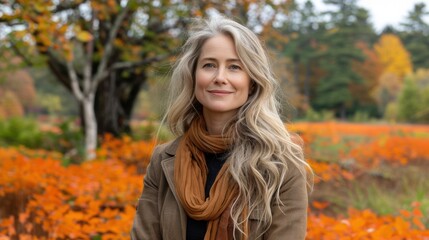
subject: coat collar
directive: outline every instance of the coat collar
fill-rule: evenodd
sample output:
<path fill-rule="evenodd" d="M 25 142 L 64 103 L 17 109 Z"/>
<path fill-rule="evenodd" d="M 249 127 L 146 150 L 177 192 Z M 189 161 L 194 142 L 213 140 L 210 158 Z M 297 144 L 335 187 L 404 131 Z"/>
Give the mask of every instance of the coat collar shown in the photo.
<path fill-rule="evenodd" d="M 165 150 L 166 153 L 171 156 L 175 156 L 176 155 L 176 151 L 180 142 L 180 141 L 182 137 L 178 137 L 180 138 L 177 138 L 168 145 Z"/>
<path fill-rule="evenodd" d="M 166 147 L 165 152 L 169 157 L 161 161 L 162 169 L 163 171 L 169 186 L 179 207 L 180 223 L 182 231 L 182 239 L 186 239 L 186 232 L 187 216 L 184 210 L 181 206 L 175 187 L 174 182 L 174 166 L 176 151 L 180 142 L 180 138 L 178 138 Z"/>

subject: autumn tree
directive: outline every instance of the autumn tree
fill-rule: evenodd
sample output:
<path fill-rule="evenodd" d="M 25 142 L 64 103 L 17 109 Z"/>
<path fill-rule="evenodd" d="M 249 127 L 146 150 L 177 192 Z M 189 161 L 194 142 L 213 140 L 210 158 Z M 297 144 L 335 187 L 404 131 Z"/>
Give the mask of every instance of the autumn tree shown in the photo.
<path fill-rule="evenodd" d="M 404 78 L 404 76 L 412 72 L 413 68 L 410 54 L 405 48 L 400 39 L 397 35 L 391 34 L 383 34 L 374 46 L 374 50 L 375 50 L 383 66 L 385 72 L 396 74 L 400 78 Z"/>
<path fill-rule="evenodd" d="M 97 134 L 109 132 L 117 135 L 130 131 L 129 123 L 133 107 L 141 86 L 145 83 L 158 62 L 167 59 L 175 53 L 189 24 L 188 18 L 205 15 L 209 12 L 216 12 L 242 19 L 243 23 L 254 29 L 261 28 L 279 13 L 284 10 L 282 1 L 276 2 L 239 1 L 199 2 L 184 1 L 98 0 L 88 1 L 82 0 L 60 1 L 30 0 L 18 1 L 9 0 L 0 3 L 0 23 L 7 24 L 12 30 L 8 35 L 8 46 L 16 51 L 29 65 L 34 64 L 28 54 L 43 56 L 45 62 L 63 85 L 74 94 L 79 103 L 86 136 L 85 142 L 87 153 L 91 155 L 96 147 Z"/>
<path fill-rule="evenodd" d="M 14 56 L 12 52 L 1 45 L 0 50 L 0 114 L 0 118 L 12 117 L 17 116 L 22 116 L 33 109 L 36 97 L 36 92 L 33 80 L 29 73 L 26 69 L 20 69 L 20 65 L 21 61 L 18 57 Z"/>
<path fill-rule="evenodd" d="M 387 107 L 392 111 L 398 107 L 394 105 L 402 88 L 405 76 L 412 73 L 412 65 L 410 53 L 405 48 L 398 36 L 392 33 L 384 33 L 374 45 L 374 49 L 382 65 L 383 71 L 373 92 L 373 95 L 377 102 L 381 114 L 385 115 Z M 389 115 L 394 115 L 396 114 L 389 113 Z"/>
<path fill-rule="evenodd" d="M 2 87 L 11 91 L 15 94 L 21 103 L 26 113 L 30 112 L 34 106 L 36 99 L 36 90 L 34 84 L 33 79 L 27 71 L 23 69 L 19 70 L 15 70 L 9 71 L 5 74 L 5 77 Z"/>
<path fill-rule="evenodd" d="M 362 83 L 351 83 L 350 87 L 350 91 L 355 101 L 355 106 L 361 111 L 365 111 L 373 115 L 378 115 L 377 106 L 376 101 L 373 96 L 373 93 L 378 84 L 378 81 L 381 76 L 383 72 L 383 67 L 375 51 L 374 51 L 369 43 L 362 41 L 356 42 L 356 47 L 361 50 L 365 57 L 365 59 L 363 62 L 359 61 L 355 61 L 352 66 L 353 70 L 361 76 L 363 81 Z"/>

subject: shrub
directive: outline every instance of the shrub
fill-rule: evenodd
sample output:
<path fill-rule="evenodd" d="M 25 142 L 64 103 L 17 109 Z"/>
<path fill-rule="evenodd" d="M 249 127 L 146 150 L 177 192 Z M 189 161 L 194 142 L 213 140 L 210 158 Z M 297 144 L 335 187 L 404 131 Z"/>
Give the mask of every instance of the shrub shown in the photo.
<path fill-rule="evenodd" d="M 38 128 L 37 123 L 34 119 L 28 118 L 23 118 L 17 117 L 15 118 L 11 118 L 0 122 L 0 144 L 4 146 L 7 145 L 17 146 L 21 145 L 32 148 L 40 148 L 42 145 L 42 132 Z"/>
<path fill-rule="evenodd" d="M 66 168 L 60 165 L 58 159 L 44 158 L 31 158 L 21 154 L 17 150 L 9 148 L 5 149 L 0 149 L 1 160 L 0 165 L 3 174 L 0 175 L 0 199 L 2 203 L 0 207 L 0 237 L 7 236 L 19 239 L 37 239 L 94 239 L 129 239 L 129 233 L 135 211 L 135 204 L 142 188 L 142 176 L 136 174 L 136 167 L 125 167 L 121 162 L 113 160 L 105 161 L 98 160 L 78 165 L 72 165 Z"/>

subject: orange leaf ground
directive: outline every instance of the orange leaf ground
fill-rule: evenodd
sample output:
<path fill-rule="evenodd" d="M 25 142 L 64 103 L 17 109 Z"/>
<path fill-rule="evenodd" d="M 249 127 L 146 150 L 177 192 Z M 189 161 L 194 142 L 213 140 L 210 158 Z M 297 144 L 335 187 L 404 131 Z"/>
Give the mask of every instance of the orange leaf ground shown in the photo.
<path fill-rule="evenodd" d="M 77 165 L 61 166 L 61 154 L 39 150 L 35 151 L 21 148 L 0 148 L 0 220 L 0 239 L 129 239 L 129 232 L 135 212 L 135 203 L 141 192 L 143 175 L 155 142 L 133 141 L 129 138 L 115 139 L 108 136 L 98 151 L 98 160 Z M 306 151 L 316 175 L 316 191 L 319 184 L 331 184 L 335 187 L 338 182 L 353 182 L 362 174 L 384 164 L 403 165 L 416 161 L 427 161 L 429 157 L 429 126 L 412 126 L 368 125 L 330 122 L 328 123 L 299 123 L 288 127 L 293 131 L 298 132 L 305 141 Z M 360 210 L 350 209 L 340 214 L 324 211 L 336 203 L 313 200 L 309 215 L 307 239 L 429 239 L 429 231 L 424 220 L 427 215 L 420 204 L 416 202 L 409 208 L 392 215 L 378 215 L 372 209 Z"/>

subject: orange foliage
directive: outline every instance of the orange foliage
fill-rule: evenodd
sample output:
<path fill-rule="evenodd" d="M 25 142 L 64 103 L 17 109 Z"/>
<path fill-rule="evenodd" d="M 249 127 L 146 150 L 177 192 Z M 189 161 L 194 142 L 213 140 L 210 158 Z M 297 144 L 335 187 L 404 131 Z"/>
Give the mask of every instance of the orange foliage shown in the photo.
<path fill-rule="evenodd" d="M 363 84 L 352 83 L 350 87 L 351 93 L 358 99 L 360 103 L 372 103 L 373 99 L 371 93 L 377 84 L 377 81 L 380 77 L 383 71 L 383 67 L 375 51 L 371 49 L 365 42 L 359 41 L 355 46 L 362 51 L 366 58 L 362 63 L 357 61 L 353 63 L 353 68 L 364 80 Z"/>
<path fill-rule="evenodd" d="M 317 139 L 324 139 L 320 144 L 324 147 L 341 145 L 339 159 L 330 159 L 330 161 L 344 161 L 348 159 L 352 159 L 356 161 L 361 165 L 367 167 L 374 167 L 384 162 L 388 162 L 398 164 L 404 164 L 410 161 L 419 160 L 429 160 L 429 148 L 427 147 L 429 142 L 429 126 L 425 125 L 398 125 L 376 124 L 360 124 L 333 122 L 324 122 L 322 123 L 299 123 L 288 126 L 289 130 L 299 133 L 306 143 L 306 151 L 309 156 L 314 159 L 323 159 L 328 156 L 321 156 L 316 152 L 314 144 Z"/>
<path fill-rule="evenodd" d="M 137 165 L 139 172 L 144 171 L 148 164 L 154 147 L 156 143 L 155 140 L 147 142 L 145 141 L 133 141 L 129 136 L 125 136 L 119 139 L 115 138 L 111 135 L 106 135 L 103 140 L 102 144 L 100 148 L 97 152 L 97 157 L 104 159 L 117 159 L 129 165 Z"/>
<path fill-rule="evenodd" d="M 402 211 L 407 213 L 396 216 L 378 216 L 369 209 L 361 211 L 350 209 L 348 213 L 349 217 L 347 218 L 333 218 L 322 214 L 318 215 L 310 214 L 308 224 L 307 240 L 335 240 L 339 239 L 346 240 L 400 240 L 407 239 L 411 240 L 424 239 L 429 239 L 429 230 L 425 228 L 421 221 L 422 215 L 417 203 L 412 212 Z"/>
<path fill-rule="evenodd" d="M 389 161 L 394 163 L 405 164 L 412 160 L 423 159 L 429 159 L 429 150 L 428 146 L 429 142 L 428 138 L 405 137 L 393 136 L 388 138 L 380 138 L 366 144 L 359 145 L 359 148 L 355 148 L 350 151 L 349 155 L 357 159 L 366 166 L 376 166 L 385 161 Z M 365 152 L 361 150 L 365 148 Z"/>
<path fill-rule="evenodd" d="M 142 176 L 136 174 L 136 167 L 128 167 L 116 160 L 94 161 L 67 167 L 61 166 L 58 159 L 46 158 L 30 158 L 22 154 L 16 149 L 0 149 L 2 175 L 0 175 L 0 191 L 2 222 L 0 226 L 0 236 L 37 236 L 43 239 L 87 239 L 99 235 L 106 239 L 128 239 L 130 229 L 135 210 L 134 204 L 142 189 Z"/>
<path fill-rule="evenodd" d="M 135 212 L 135 203 L 142 190 L 142 176 L 137 174 L 136 163 L 144 170 L 152 153 L 155 142 L 136 142 L 126 137 L 116 139 L 108 135 L 97 153 L 100 159 L 66 167 L 60 165 L 61 153 L 40 150 L 27 150 L 23 148 L 0 148 L 0 203 L 0 238 L 33 239 L 129 239 L 129 233 Z M 429 137 L 423 134 L 429 132 L 428 126 L 416 126 L 400 125 L 396 126 L 351 124 L 330 122 L 331 123 L 301 123 L 289 126 L 291 130 L 300 133 L 307 145 L 314 144 L 318 137 L 324 137 L 326 146 L 342 144 L 345 136 L 364 136 L 367 141 L 358 141 L 348 152 L 344 152 L 342 157 L 371 160 L 378 158 L 392 162 L 416 159 L 429 159 L 423 141 Z M 370 210 L 349 210 L 347 217 L 334 217 L 310 212 L 309 217 L 307 239 L 416 239 L 429 239 L 429 231 L 422 222 L 424 216 L 418 203 L 414 203 L 412 211 L 402 210 L 396 216 L 378 216 Z M 316 181 L 328 181 L 342 179 L 351 180 L 355 177 L 352 172 L 335 164 L 315 160 L 308 160 L 317 175 Z M 313 201 L 311 206 L 319 212 L 328 207 L 331 203 Z M 307 147 L 307 152 L 313 150 Z M 366 151 L 357 151 L 364 148 Z"/>
<path fill-rule="evenodd" d="M 349 180 L 353 180 L 355 176 L 350 172 L 343 169 L 338 165 L 336 164 L 331 164 L 320 162 L 319 162 L 312 160 L 308 160 L 308 162 L 313 170 L 315 175 L 314 182 L 317 183 L 321 181 L 327 181 L 336 180 L 341 178 Z"/>

